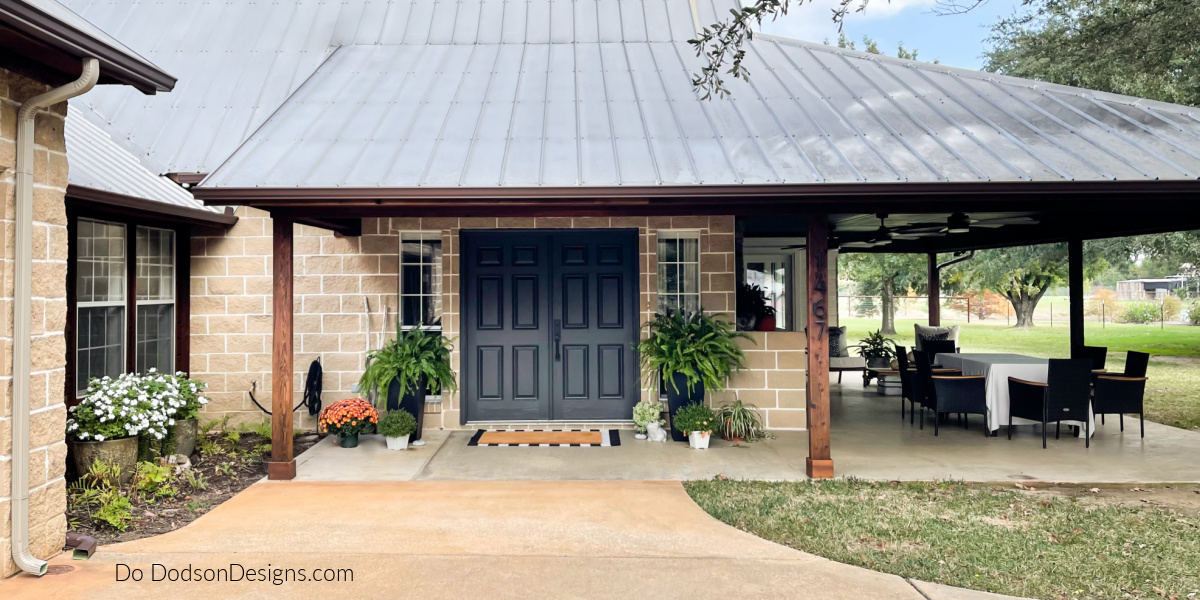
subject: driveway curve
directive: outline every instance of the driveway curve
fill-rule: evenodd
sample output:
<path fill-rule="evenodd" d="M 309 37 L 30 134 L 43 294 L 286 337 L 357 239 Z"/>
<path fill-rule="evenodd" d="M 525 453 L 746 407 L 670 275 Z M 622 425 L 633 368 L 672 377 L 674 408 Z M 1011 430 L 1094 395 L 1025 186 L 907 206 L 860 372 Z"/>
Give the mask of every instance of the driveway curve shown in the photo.
<path fill-rule="evenodd" d="M 305 482 L 261 482 L 251 487 L 184 528 L 159 536 L 104 547 L 89 561 L 73 561 L 62 555 L 51 564 L 75 567 L 72 571 L 37 579 L 23 575 L 0 584 L 0 597 L 15 598 L 87 597 L 104 599 L 320 597 L 325 598 L 706 598 L 713 597 L 857 599 L 975 598 L 977 593 L 910 583 L 902 578 L 834 562 L 774 544 L 716 521 L 692 502 L 679 482 L 415 482 L 351 483 Z M 238 581 L 195 581 L 223 574 Z M 306 581 L 272 581 L 297 577 L 302 568 Z M 343 581 L 310 581 L 314 576 L 337 578 Z M 133 580 L 139 568 L 143 580 Z M 186 572 L 193 581 L 180 581 Z"/>

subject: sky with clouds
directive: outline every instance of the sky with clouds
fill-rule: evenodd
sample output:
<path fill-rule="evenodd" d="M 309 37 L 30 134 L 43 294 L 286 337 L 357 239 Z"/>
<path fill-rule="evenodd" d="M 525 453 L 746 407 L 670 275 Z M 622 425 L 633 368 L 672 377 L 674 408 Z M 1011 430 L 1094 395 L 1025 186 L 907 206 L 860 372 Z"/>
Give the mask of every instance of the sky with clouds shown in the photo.
<path fill-rule="evenodd" d="M 919 59 L 925 61 L 939 60 L 943 64 L 979 70 L 983 63 L 982 53 L 987 49 L 990 26 L 1000 19 L 1011 15 L 1020 8 L 1021 0 L 989 0 L 965 14 L 939 16 L 932 11 L 938 5 L 936 0 L 870 0 L 865 12 L 848 14 L 844 28 L 847 37 L 857 42 L 862 50 L 861 38 L 865 35 L 875 39 L 884 53 L 894 55 L 898 44 L 902 42 L 907 49 L 919 51 Z M 814 0 L 800 5 L 793 4 L 788 15 L 763 25 L 762 32 L 820 42 L 827 40 L 835 44 L 839 32 L 831 17 L 831 8 L 837 4 L 837 0 Z"/>

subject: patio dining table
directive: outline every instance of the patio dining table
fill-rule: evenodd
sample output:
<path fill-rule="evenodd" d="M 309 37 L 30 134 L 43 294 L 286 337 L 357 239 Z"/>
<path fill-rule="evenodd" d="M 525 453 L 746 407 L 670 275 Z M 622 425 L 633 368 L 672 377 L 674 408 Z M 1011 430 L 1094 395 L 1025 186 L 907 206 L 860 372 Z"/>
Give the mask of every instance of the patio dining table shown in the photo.
<path fill-rule="evenodd" d="M 1010 403 L 1008 378 L 1013 377 L 1029 381 L 1044 383 L 1048 381 L 1048 359 L 1016 354 L 992 353 L 938 353 L 934 360 L 944 367 L 959 369 L 965 375 L 984 375 L 986 379 L 986 404 L 988 408 L 987 424 L 990 430 L 994 432 L 1008 424 Z M 1094 415 L 1089 405 L 1088 420 L 1088 429 L 1095 435 Z M 1013 418 L 1013 425 L 1037 424 L 1036 421 L 1018 418 Z M 1083 421 L 1063 421 L 1064 424 L 1080 427 L 1079 437 L 1083 436 Z"/>

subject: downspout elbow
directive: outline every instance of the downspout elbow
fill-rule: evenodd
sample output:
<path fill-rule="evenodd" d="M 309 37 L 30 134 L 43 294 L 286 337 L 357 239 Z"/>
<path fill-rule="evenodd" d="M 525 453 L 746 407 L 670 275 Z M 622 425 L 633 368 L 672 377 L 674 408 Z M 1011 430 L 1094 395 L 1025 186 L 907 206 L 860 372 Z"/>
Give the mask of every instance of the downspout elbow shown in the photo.
<path fill-rule="evenodd" d="M 13 320 L 14 325 L 11 511 L 11 552 L 14 562 L 22 571 L 39 576 L 46 574 L 47 563 L 33 556 L 29 548 L 29 492 L 31 329 L 31 304 L 32 234 L 34 170 L 35 119 L 37 111 L 87 92 L 98 82 L 99 64 L 97 58 L 85 58 L 80 78 L 24 101 L 18 113 L 16 147 L 15 250 Z"/>

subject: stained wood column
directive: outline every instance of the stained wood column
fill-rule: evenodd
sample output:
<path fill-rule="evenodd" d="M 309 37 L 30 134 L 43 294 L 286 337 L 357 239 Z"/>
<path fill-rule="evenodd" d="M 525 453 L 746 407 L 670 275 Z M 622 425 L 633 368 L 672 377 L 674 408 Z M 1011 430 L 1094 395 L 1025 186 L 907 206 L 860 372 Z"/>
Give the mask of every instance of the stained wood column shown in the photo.
<path fill-rule="evenodd" d="M 272 402 L 272 449 L 271 460 L 268 465 L 268 478 L 272 480 L 290 480 L 295 477 L 296 465 L 293 455 L 293 415 L 292 411 L 293 393 L 293 221 L 289 218 L 277 216 L 273 220 L 273 275 Z"/>
<path fill-rule="evenodd" d="M 830 447 L 830 399 L 828 323 L 828 290 L 827 286 L 828 258 L 828 228 L 825 215 L 808 215 L 807 220 L 807 238 L 806 242 L 807 316 L 806 322 L 808 390 L 806 415 L 809 441 L 809 455 L 806 461 L 806 474 L 813 478 L 832 478 L 834 473 Z"/>
<path fill-rule="evenodd" d="M 940 272 L 937 261 L 937 253 L 929 253 L 927 270 L 928 276 L 928 326 L 940 326 Z"/>
<path fill-rule="evenodd" d="M 1068 253 L 1069 271 L 1068 275 L 1069 293 L 1070 345 L 1072 358 L 1082 358 L 1085 342 L 1084 319 L 1084 285 L 1083 262 L 1083 240 L 1079 238 L 1073 238 L 1068 241 Z"/>

